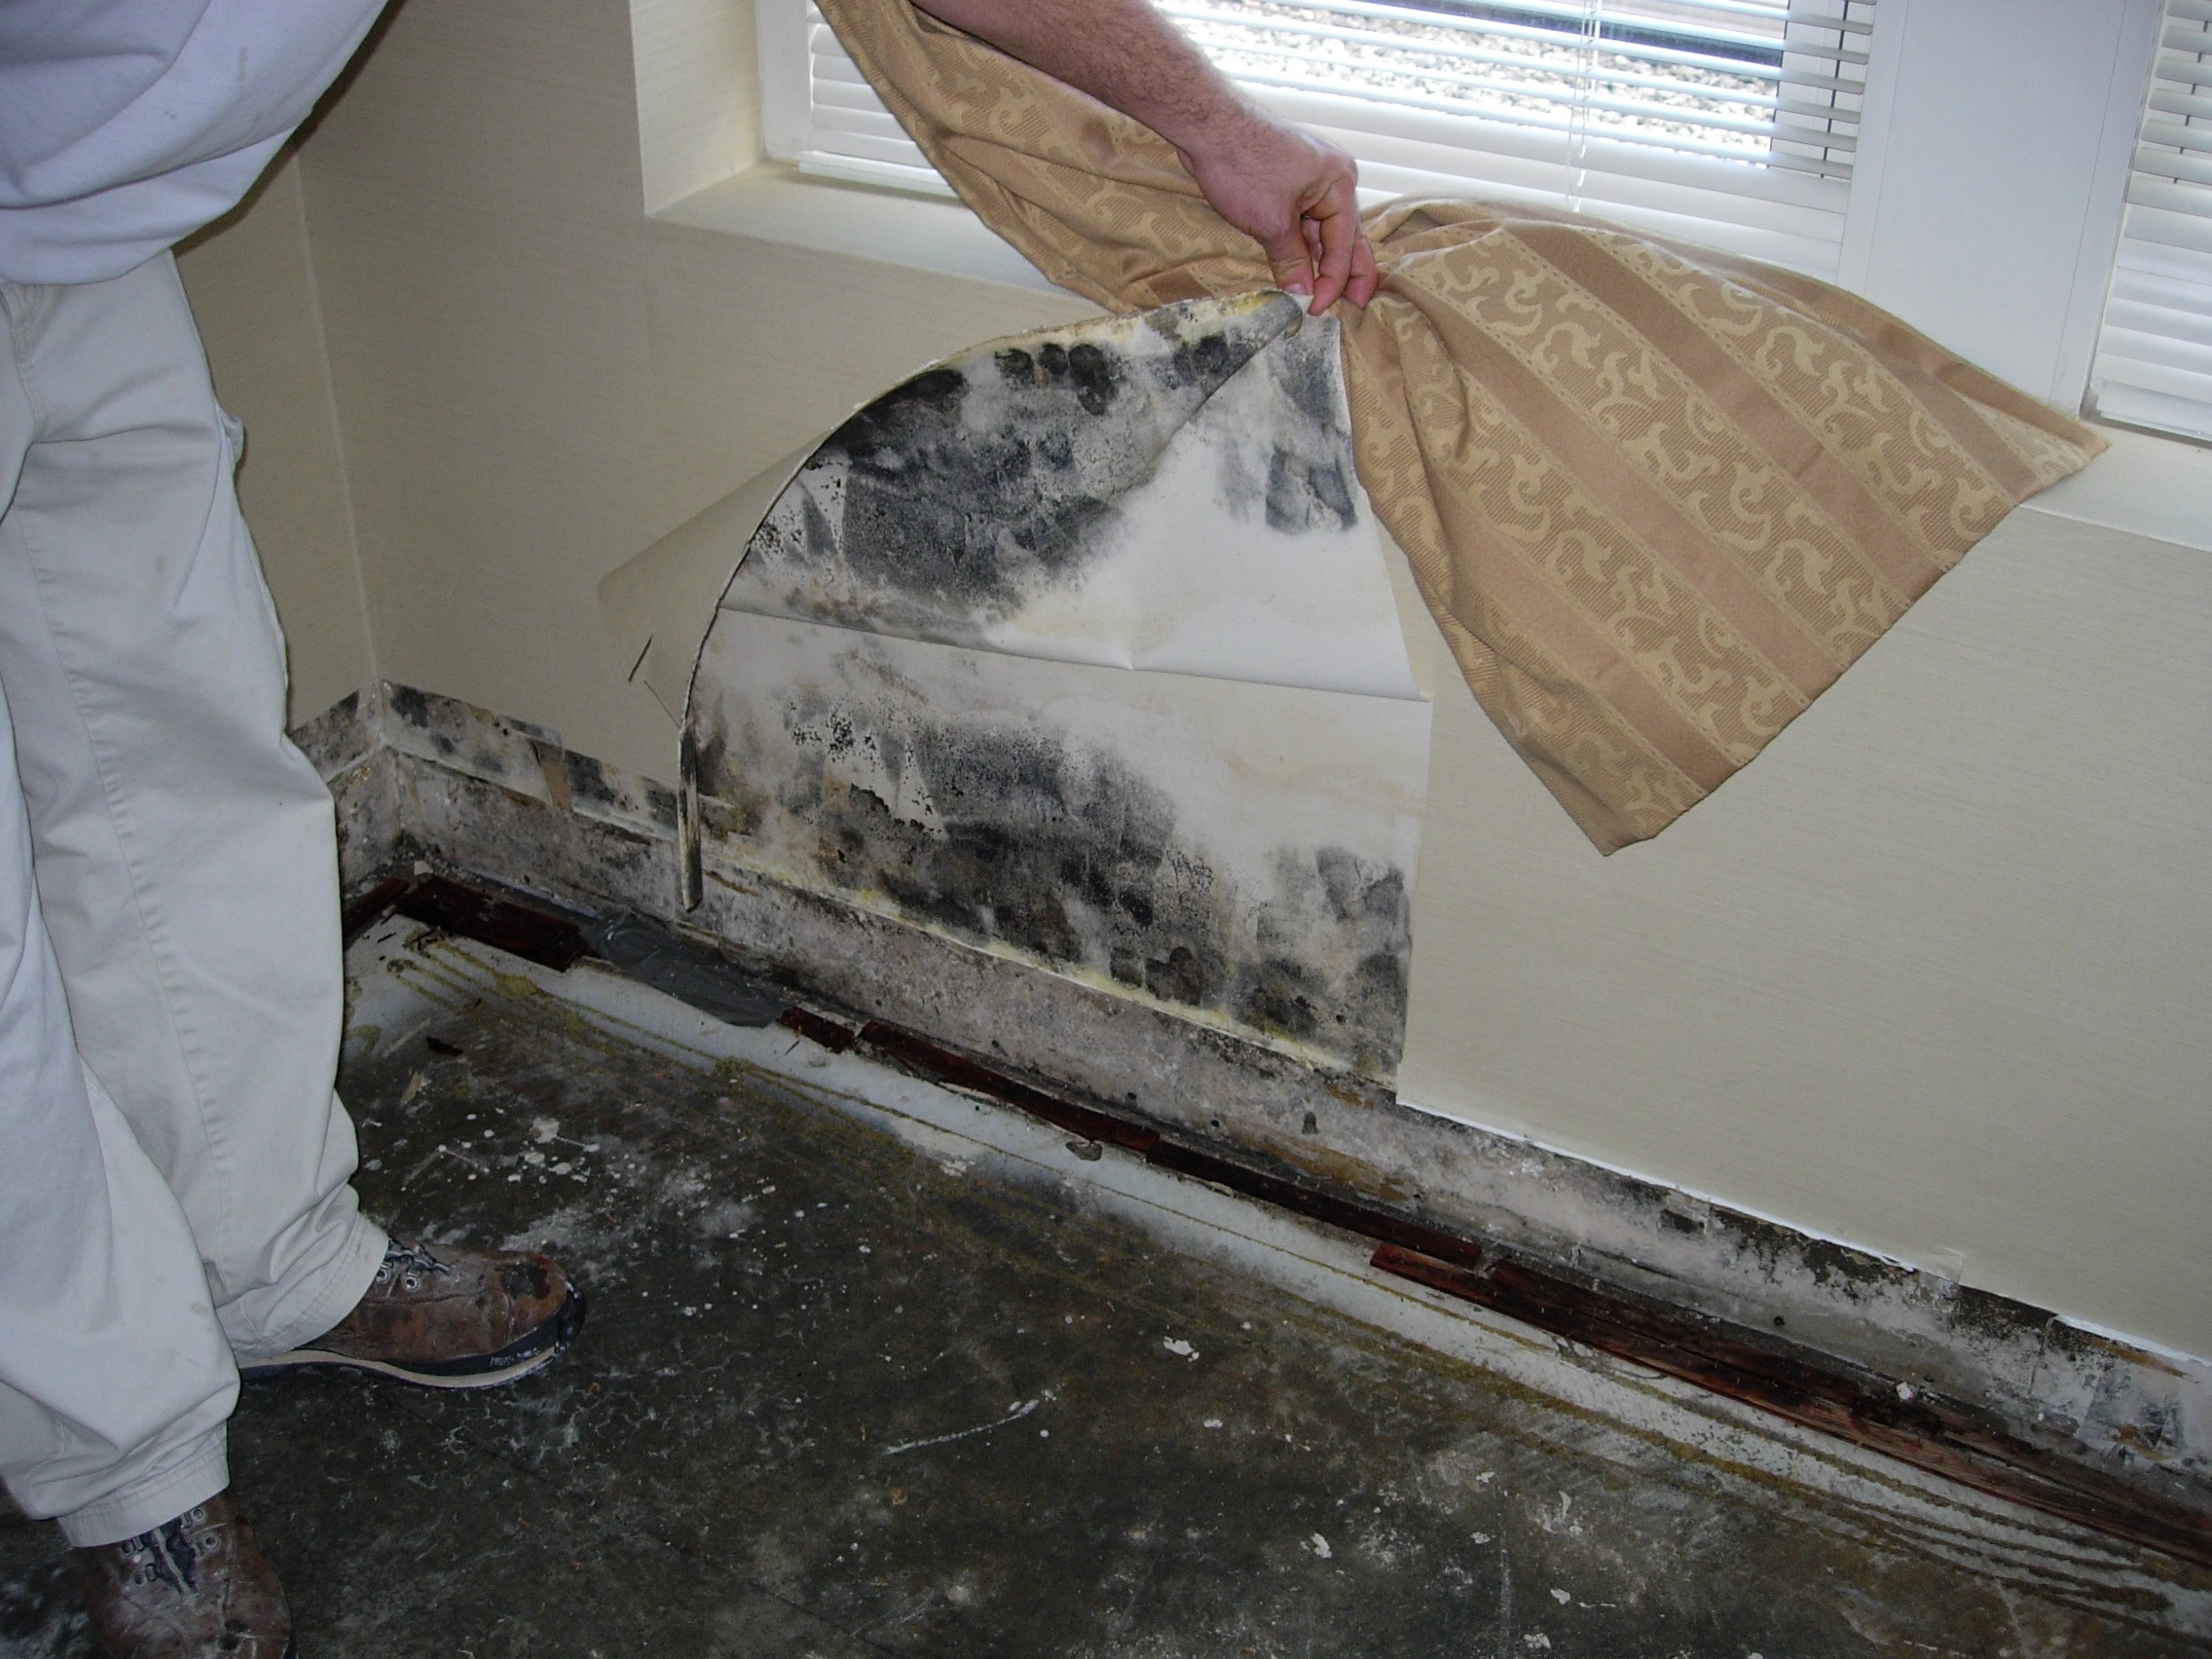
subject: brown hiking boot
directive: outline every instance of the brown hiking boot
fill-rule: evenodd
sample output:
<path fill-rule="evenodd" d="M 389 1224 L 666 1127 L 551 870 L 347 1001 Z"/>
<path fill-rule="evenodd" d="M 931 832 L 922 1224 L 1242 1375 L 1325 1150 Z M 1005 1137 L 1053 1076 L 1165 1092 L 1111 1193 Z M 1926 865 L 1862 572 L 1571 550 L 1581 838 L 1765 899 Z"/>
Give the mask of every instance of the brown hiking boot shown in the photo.
<path fill-rule="evenodd" d="M 167 1523 L 123 1542 L 74 1550 L 81 1589 L 97 1638 L 111 1659 L 297 1659 L 287 1604 L 274 1569 L 256 1546 L 249 1524 L 227 1490 Z"/>
<path fill-rule="evenodd" d="M 313 1366 L 334 1366 L 373 1372 L 424 1385 L 446 1388 L 477 1388 L 508 1382 L 541 1368 L 571 1343 L 583 1323 L 584 1297 L 545 1255 L 476 1251 L 391 1240 L 369 1291 L 342 1322 L 310 1345 L 240 1369 L 245 1379 L 256 1380 Z"/>

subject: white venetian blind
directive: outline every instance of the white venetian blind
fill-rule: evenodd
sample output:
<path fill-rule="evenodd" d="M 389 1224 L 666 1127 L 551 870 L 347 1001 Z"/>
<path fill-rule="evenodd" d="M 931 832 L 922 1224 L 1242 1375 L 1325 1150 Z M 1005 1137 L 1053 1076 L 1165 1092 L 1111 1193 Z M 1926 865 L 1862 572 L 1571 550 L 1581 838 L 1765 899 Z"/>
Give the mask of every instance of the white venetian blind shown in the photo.
<path fill-rule="evenodd" d="M 1326 134 L 1357 156 L 1369 200 L 1412 194 L 1482 195 L 1567 205 L 1832 276 L 1837 269 L 1874 8 L 1873 0 L 1429 0 L 1415 5 L 1338 0 L 1165 0 L 1161 8 L 1261 102 Z M 771 151 L 811 171 L 926 189 L 944 187 L 872 93 L 808 0 L 761 0 L 787 9 L 785 19 L 762 26 Z"/>
<path fill-rule="evenodd" d="M 2127 424 L 2212 441 L 2212 0 L 2166 0 L 2160 44 L 2128 186 L 2121 239 L 2091 376 L 2087 408 L 2095 415 Z"/>

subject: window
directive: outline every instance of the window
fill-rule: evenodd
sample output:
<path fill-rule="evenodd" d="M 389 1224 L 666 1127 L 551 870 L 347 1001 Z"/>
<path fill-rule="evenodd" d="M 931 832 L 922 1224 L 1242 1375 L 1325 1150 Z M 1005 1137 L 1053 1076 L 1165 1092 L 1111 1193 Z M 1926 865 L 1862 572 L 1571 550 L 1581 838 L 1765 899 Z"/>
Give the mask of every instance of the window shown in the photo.
<path fill-rule="evenodd" d="M 2212 441 L 2212 0 L 2166 0 L 2159 46 L 2129 179 L 2120 242 L 2090 380 L 2088 405 L 2094 414 L 2118 422 Z"/>
<path fill-rule="evenodd" d="M 1838 268 L 1874 10 L 1873 0 L 1441 0 L 1410 6 L 1345 0 L 1164 0 L 1163 9 L 1232 76 L 1267 105 L 1330 136 L 1361 160 L 1363 184 L 1380 196 L 1482 193 L 1574 206 L 1833 277 Z M 790 14 L 779 33 L 787 89 L 805 84 L 768 147 L 808 171 L 922 188 L 943 188 L 852 64 L 810 3 L 761 0 Z"/>
<path fill-rule="evenodd" d="M 1832 277 L 2036 396 L 2078 409 L 2091 377 L 2162 6 L 2155 0 L 1161 0 L 1268 103 L 1331 131 L 1358 155 L 1375 200 L 1412 189 L 1563 203 Z M 765 150 L 807 171 L 944 192 L 804 0 L 756 0 Z M 2112 419 L 2152 422 L 2120 411 L 2120 339 L 2113 334 L 2095 409 Z M 2161 95 L 2212 100 L 2212 87 L 2161 82 Z M 2204 0 L 2173 0 L 2176 21 L 2194 25 Z M 2193 341 L 2212 357 L 2201 309 Z M 2152 221 L 2140 201 L 2130 223 Z"/>
<path fill-rule="evenodd" d="M 803 172 L 946 196 L 953 194 L 885 107 L 848 56 L 811 0 L 756 0 L 762 87 L 762 124 L 765 148 L 770 157 L 796 163 Z"/>

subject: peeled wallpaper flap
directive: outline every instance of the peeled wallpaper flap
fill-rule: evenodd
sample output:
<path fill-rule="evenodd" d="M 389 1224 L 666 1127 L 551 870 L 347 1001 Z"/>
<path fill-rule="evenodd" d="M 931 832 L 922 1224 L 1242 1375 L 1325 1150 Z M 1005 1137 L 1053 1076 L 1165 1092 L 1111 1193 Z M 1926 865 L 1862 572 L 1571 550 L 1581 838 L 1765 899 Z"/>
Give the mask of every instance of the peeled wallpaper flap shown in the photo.
<path fill-rule="evenodd" d="M 629 679 L 643 681 L 681 727 L 703 643 L 720 599 L 742 562 L 754 535 L 791 480 L 821 444 L 827 432 L 791 453 L 603 578 L 598 588 L 603 614 L 624 657 L 632 663 Z"/>
<path fill-rule="evenodd" d="M 867 415 L 921 389 L 924 404 L 942 365 L 911 377 L 756 476 L 602 579 L 599 590 L 603 615 L 631 669 L 629 679 L 643 681 L 681 726 L 693 676 L 718 605 L 731 587 L 755 535 L 795 475 L 834 437 L 866 429 Z M 1126 400 L 1117 422 L 1123 487 L 1143 477 L 1166 441 L 1219 384 L 1285 327 L 1294 326 L 1298 306 L 1279 295 L 1260 295 L 1159 308 L 1150 323 L 1126 316 L 981 345 L 961 357 L 983 356 L 1091 330 L 1120 335 L 1211 339 L 1220 349 L 1217 361 L 1188 361 L 1183 395 Z M 1064 344 L 1057 354 L 1062 378 L 1084 381 L 1084 357 L 1071 364 Z"/>

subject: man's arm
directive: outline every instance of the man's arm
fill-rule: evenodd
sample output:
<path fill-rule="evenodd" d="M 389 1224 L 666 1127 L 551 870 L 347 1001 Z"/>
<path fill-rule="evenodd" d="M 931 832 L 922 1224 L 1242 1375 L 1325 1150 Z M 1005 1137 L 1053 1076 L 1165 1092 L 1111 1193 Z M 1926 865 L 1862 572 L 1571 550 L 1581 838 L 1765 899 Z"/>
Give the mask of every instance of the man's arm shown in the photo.
<path fill-rule="evenodd" d="M 1144 0 L 913 0 L 922 10 L 1134 118 L 1173 144 L 1201 191 L 1224 219 L 1261 241 L 1279 288 L 1311 297 L 1310 311 L 1318 315 L 1341 295 L 1364 307 L 1377 289 L 1377 269 L 1357 217 L 1355 162 L 1341 149 L 1263 110 L 1235 89 L 1187 38 Z"/>

